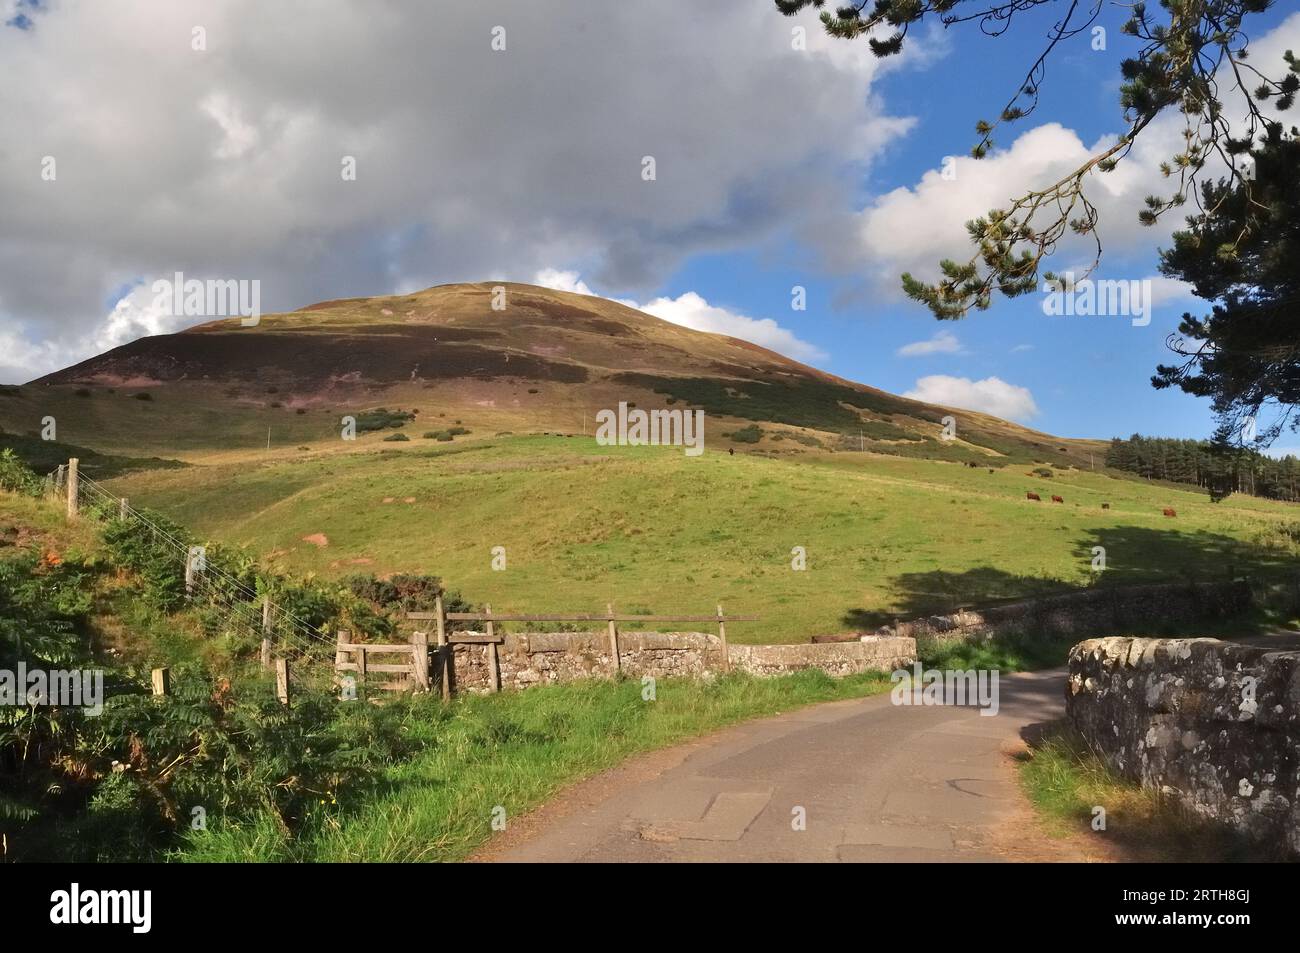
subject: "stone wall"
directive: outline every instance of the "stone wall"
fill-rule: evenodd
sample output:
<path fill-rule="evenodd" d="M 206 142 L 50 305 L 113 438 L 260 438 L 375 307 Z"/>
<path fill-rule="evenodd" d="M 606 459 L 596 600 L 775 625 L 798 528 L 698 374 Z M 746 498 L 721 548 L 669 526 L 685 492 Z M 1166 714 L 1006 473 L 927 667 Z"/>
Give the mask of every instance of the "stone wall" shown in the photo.
<path fill-rule="evenodd" d="M 762 676 L 778 675 L 811 668 L 820 669 L 835 677 L 870 671 L 891 672 L 897 669 L 910 667 L 915 660 L 916 642 L 911 637 L 892 636 L 867 636 L 855 642 L 819 644 L 729 645 L 729 655 L 733 668 Z"/>
<path fill-rule="evenodd" d="M 498 668 L 503 689 L 589 678 L 612 677 L 615 671 L 607 632 L 507 634 L 498 648 Z M 915 657 L 915 641 L 906 637 L 867 638 L 860 642 L 828 645 L 729 645 L 728 654 L 733 669 L 766 676 L 816 668 L 836 677 L 867 671 L 889 671 L 910 665 Z M 619 632 L 619 653 L 622 673 L 627 677 L 703 677 L 723 670 L 721 639 L 716 635 L 696 632 Z M 489 689 L 489 648 L 478 644 L 457 644 L 454 648 L 454 683 L 457 690 L 479 691 Z"/>
<path fill-rule="evenodd" d="M 1070 651 L 1066 717 L 1112 768 L 1130 779 L 1173 795 L 1200 815 L 1218 820 L 1258 840 L 1287 846 L 1293 854 L 1300 854 L 1300 652 L 1281 652 L 1207 639 L 1192 640 L 1107 638 L 1081 642 Z"/>
<path fill-rule="evenodd" d="M 1251 593 L 1245 581 L 1205 584 L 1184 583 L 1121 587 L 1101 587 L 977 610 L 962 610 L 951 614 L 933 616 L 883 627 L 875 633 L 908 636 L 920 641 L 983 641 L 998 635 L 1023 634 L 1072 636 L 1077 634 L 1094 636 L 1134 626 L 1224 618 L 1239 614 L 1251 606 Z"/>

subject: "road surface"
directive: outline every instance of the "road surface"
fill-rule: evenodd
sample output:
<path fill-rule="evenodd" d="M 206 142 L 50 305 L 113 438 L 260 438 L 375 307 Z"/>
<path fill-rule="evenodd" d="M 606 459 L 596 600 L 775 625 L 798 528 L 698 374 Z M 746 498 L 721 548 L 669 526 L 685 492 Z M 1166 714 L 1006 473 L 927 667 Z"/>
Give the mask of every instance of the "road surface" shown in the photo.
<path fill-rule="evenodd" d="M 1002 677 L 998 715 L 982 716 L 977 708 L 895 706 L 888 695 L 818 705 L 730 728 L 695 742 L 641 757 L 571 789 L 491 842 L 476 859 L 497 861 L 596 862 L 718 861 L 733 862 L 802 861 L 986 861 L 1051 858 L 1054 850 L 1033 827 L 1011 757 L 1034 727 L 1063 716 L 1064 671 L 1060 669 Z"/>

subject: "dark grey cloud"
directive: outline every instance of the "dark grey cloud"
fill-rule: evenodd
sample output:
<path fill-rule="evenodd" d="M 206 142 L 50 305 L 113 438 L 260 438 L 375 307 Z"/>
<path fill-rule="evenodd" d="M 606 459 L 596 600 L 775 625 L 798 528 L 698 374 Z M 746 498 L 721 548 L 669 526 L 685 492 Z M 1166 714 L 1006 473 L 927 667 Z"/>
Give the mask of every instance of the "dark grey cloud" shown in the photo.
<path fill-rule="evenodd" d="M 287 309 L 325 298 L 401 291 L 449 280 L 527 279 L 543 268 L 576 267 L 611 292 L 648 293 L 691 253 L 761 244 L 782 235 L 835 234 L 851 229 L 853 177 L 907 122 L 887 117 L 869 88 L 879 66 L 860 45 L 833 44 L 808 20 L 807 52 L 791 49 L 792 22 L 754 0 L 663 0 L 655 4 L 496 2 L 319 2 L 308 5 L 237 0 L 213 4 L 181 2 L 50 3 L 27 29 L 0 29 L 0 56 L 11 79 L 0 93 L 0 378 L 24 378 L 139 333 L 186 323 L 149 312 L 147 282 L 182 270 L 187 276 L 261 279 L 264 311 Z M 112 315 L 113 290 L 138 279 L 147 283 Z M 655 157 L 657 181 L 641 180 L 641 159 Z M 344 155 L 356 157 L 356 182 L 339 175 Z M 506 51 L 490 48 L 495 26 L 505 27 Z M 45 155 L 56 160 L 56 181 L 40 177 Z M 206 51 L 191 48 L 195 27 L 205 30 Z"/>

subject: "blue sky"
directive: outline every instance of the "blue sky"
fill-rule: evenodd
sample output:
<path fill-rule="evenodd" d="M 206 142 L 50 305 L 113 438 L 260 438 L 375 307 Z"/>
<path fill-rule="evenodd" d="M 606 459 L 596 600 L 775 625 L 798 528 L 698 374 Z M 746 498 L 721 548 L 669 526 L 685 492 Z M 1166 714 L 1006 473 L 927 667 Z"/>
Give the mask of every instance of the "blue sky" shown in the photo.
<path fill-rule="evenodd" d="M 1149 382 L 1157 364 L 1173 362 L 1165 342 L 1186 309 L 1199 312 L 1202 303 L 1189 297 L 1158 305 L 1148 326 L 1137 328 L 1121 317 L 1045 317 L 1038 294 L 1014 300 L 997 297 L 991 308 L 955 322 L 939 322 L 922 306 L 909 301 L 858 300 L 848 305 L 835 303 L 845 281 L 789 264 L 807 258 L 792 241 L 785 257 L 743 251 L 699 256 L 684 264 L 660 290 L 667 297 L 694 290 L 716 305 L 748 315 L 774 317 L 804 340 L 821 348 L 828 356 L 813 363 L 834 373 L 897 393 L 907 392 L 922 375 L 950 375 L 978 380 L 992 376 L 1029 389 L 1040 412 L 1024 422 L 1058 435 L 1107 438 L 1135 433 L 1206 437 L 1214 426 L 1207 402 L 1172 390 L 1156 391 Z M 1041 50 L 1047 22 L 1041 16 L 1001 37 L 987 37 L 970 28 L 952 28 L 942 42 L 947 54 L 923 68 L 894 71 L 876 88 L 894 113 L 916 117 L 916 126 L 891 144 L 861 181 L 861 200 L 909 185 L 949 155 L 964 155 L 975 141 L 974 121 L 996 116 Z M 1131 42 L 1119 34 L 1120 11 L 1109 10 L 1097 21 L 1108 28 L 1109 56 L 1091 50 L 1089 34 L 1063 45 L 1051 62 L 1037 112 L 997 138 L 1000 146 L 1042 121 L 1058 121 L 1076 131 L 1086 144 L 1122 128 L 1118 99 L 1120 54 Z M 1106 254 L 1099 276 L 1138 277 L 1156 274 L 1157 248 L 1167 244 L 1175 218 L 1145 230 L 1147 248 Z M 945 331 L 957 336 L 961 351 L 900 358 L 898 349 Z M 789 310 L 790 287 L 801 284 L 809 289 L 807 312 Z M 1256 34 L 1274 27 L 1286 18 L 1281 6 L 1256 20 Z M 1278 446 L 1300 444 L 1293 435 L 1283 435 Z"/>
<path fill-rule="evenodd" d="M 1118 31 L 1125 5 L 1106 7 L 1104 50 L 1086 33 L 1061 44 L 1050 62 L 1037 113 L 997 134 L 998 149 L 983 163 L 967 158 L 976 119 L 996 117 L 1036 56 L 1062 3 L 1020 14 L 1005 37 L 984 37 L 976 24 L 912 32 L 904 56 L 880 63 L 860 43 L 826 38 L 813 13 L 786 20 L 765 0 L 660 0 L 650 17 L 636 5 L 537 4 L 531 0 L 478 0 L 437 5 L 320 0 L 309 22 L 291 7 L 252 0 L 88 3 L 0 0 L 0 58 L 22 82 L 0 87 L 0 348 L 0 382 L 23 381 L 146 334 L 167 333 L 198 322 L 157 309 L 149 286 L 161 276 L 260 280 L 265 311 L 287 310 L 328 298 L 401 293 L 450 281 L 533 280 L 633 302 L 670 321 L 749 338 L 840 375 L 888 390 L 1000 414 L 1062 436 L 1207 435 L 1213 425 L 1205 403 L 1148 384 L 1183 310 L 1202 306 L 1168 283 L 1160 284 L 1151 324 L 1136 328 L 1124 317 L 1047 317 L 1038 293 L 942 324 L 900 294 L 900 271 L 931 277 L 940 258 L 967 255 L 963 221 L 1073 168 L 1123 126 L 1118 106 L 1119 64 L 1135 45 Z M 1161 186 L 1155 166 L 1172 153 L 1180 127 L 1174 118 L 1151 126 L 1120 169 L 1088 187 L 1101 212 L 1106 251 L 1099 278 L 1139 280 L 1156 276 L 1156 250 L 1178 222 L 1138 227 L 1135 204 Z M 1250 21 L 1253 62 L 1263 69 L 1300 43 L 1300 17 L 1291 2 Z M 1060 272 L 1089 260 L 1074 247 L 1050 262 Z M 791 310 L 793 287 L 806 288 L 807 310 Z M 655 180 L 640 175 L 646 154 L 658 160 Z M 955 178 L 939 175 L 945 156 L 955 156 Z M 348 158 L 359 172 L 349 180 L 338 173 Z"/>

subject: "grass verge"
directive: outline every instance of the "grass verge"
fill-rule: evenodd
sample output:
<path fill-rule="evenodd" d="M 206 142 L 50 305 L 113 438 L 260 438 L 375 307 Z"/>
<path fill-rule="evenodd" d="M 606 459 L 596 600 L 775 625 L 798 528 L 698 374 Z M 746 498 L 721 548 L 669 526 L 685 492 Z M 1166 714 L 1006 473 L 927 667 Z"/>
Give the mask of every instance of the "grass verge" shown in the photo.
<path fill-rule="evenodd" d="M 1078 637 L 1041 635 L 1001 635 L 982 642 L 940 641 L 918 640 L 917 652 L 921 662 L 928 668 L 948 670 L 996 670 L 1006 673 L 1037 670 L 1065 665 L 1070 647 L 1079 641 Z"/>
<path fill-rule="evenodd" d="M 640 681 L 596 681 L 541 687 L 489 696 L 463 696 L 445 708 L 433 698 L 407 700 L 403 730 L 424 747 L 416 756 L 387 768 L 376 793 L 360 802 L 323 815 L 291 840 L 269 820 L 230 827 L 210 817 L 207 831 L 193 833 L 174 859 L 210 862 L 290 861 L 339 862 L 453 861 L 463 859 L 491 836 L 494 811 L 509 821 L 526 813 L 569 784 L 611 767 L 631 755 L 679 742 L 746 719 L 777 714 L 807 704 L 873 695 L 889 689 L 888 675 L 873 673 L 834 680 L 820 671 L 765 679 L 733 674 L 710 681 L 667 679 L 657 682 L 654 700 L 645 700 Z"/>
<path fill-rule="evenodd" d="M 1118 859 L 1149 862 L 1233 862 L 1271 860 L 1262 849 L 1226 828 L 1198 817 L 1173 799 L 1118 776 L 1067 725 L 1057 724 L 1020 759 L 1019 772 L 1021 786 L 1042 818 L 1048 835 L 1058 837 L 1082 834 L 1101 838 L 1121 855 Z M 1105 809 L 1105 830 L 1095 831 L 1092 827 L 1097 806 Z"/>

